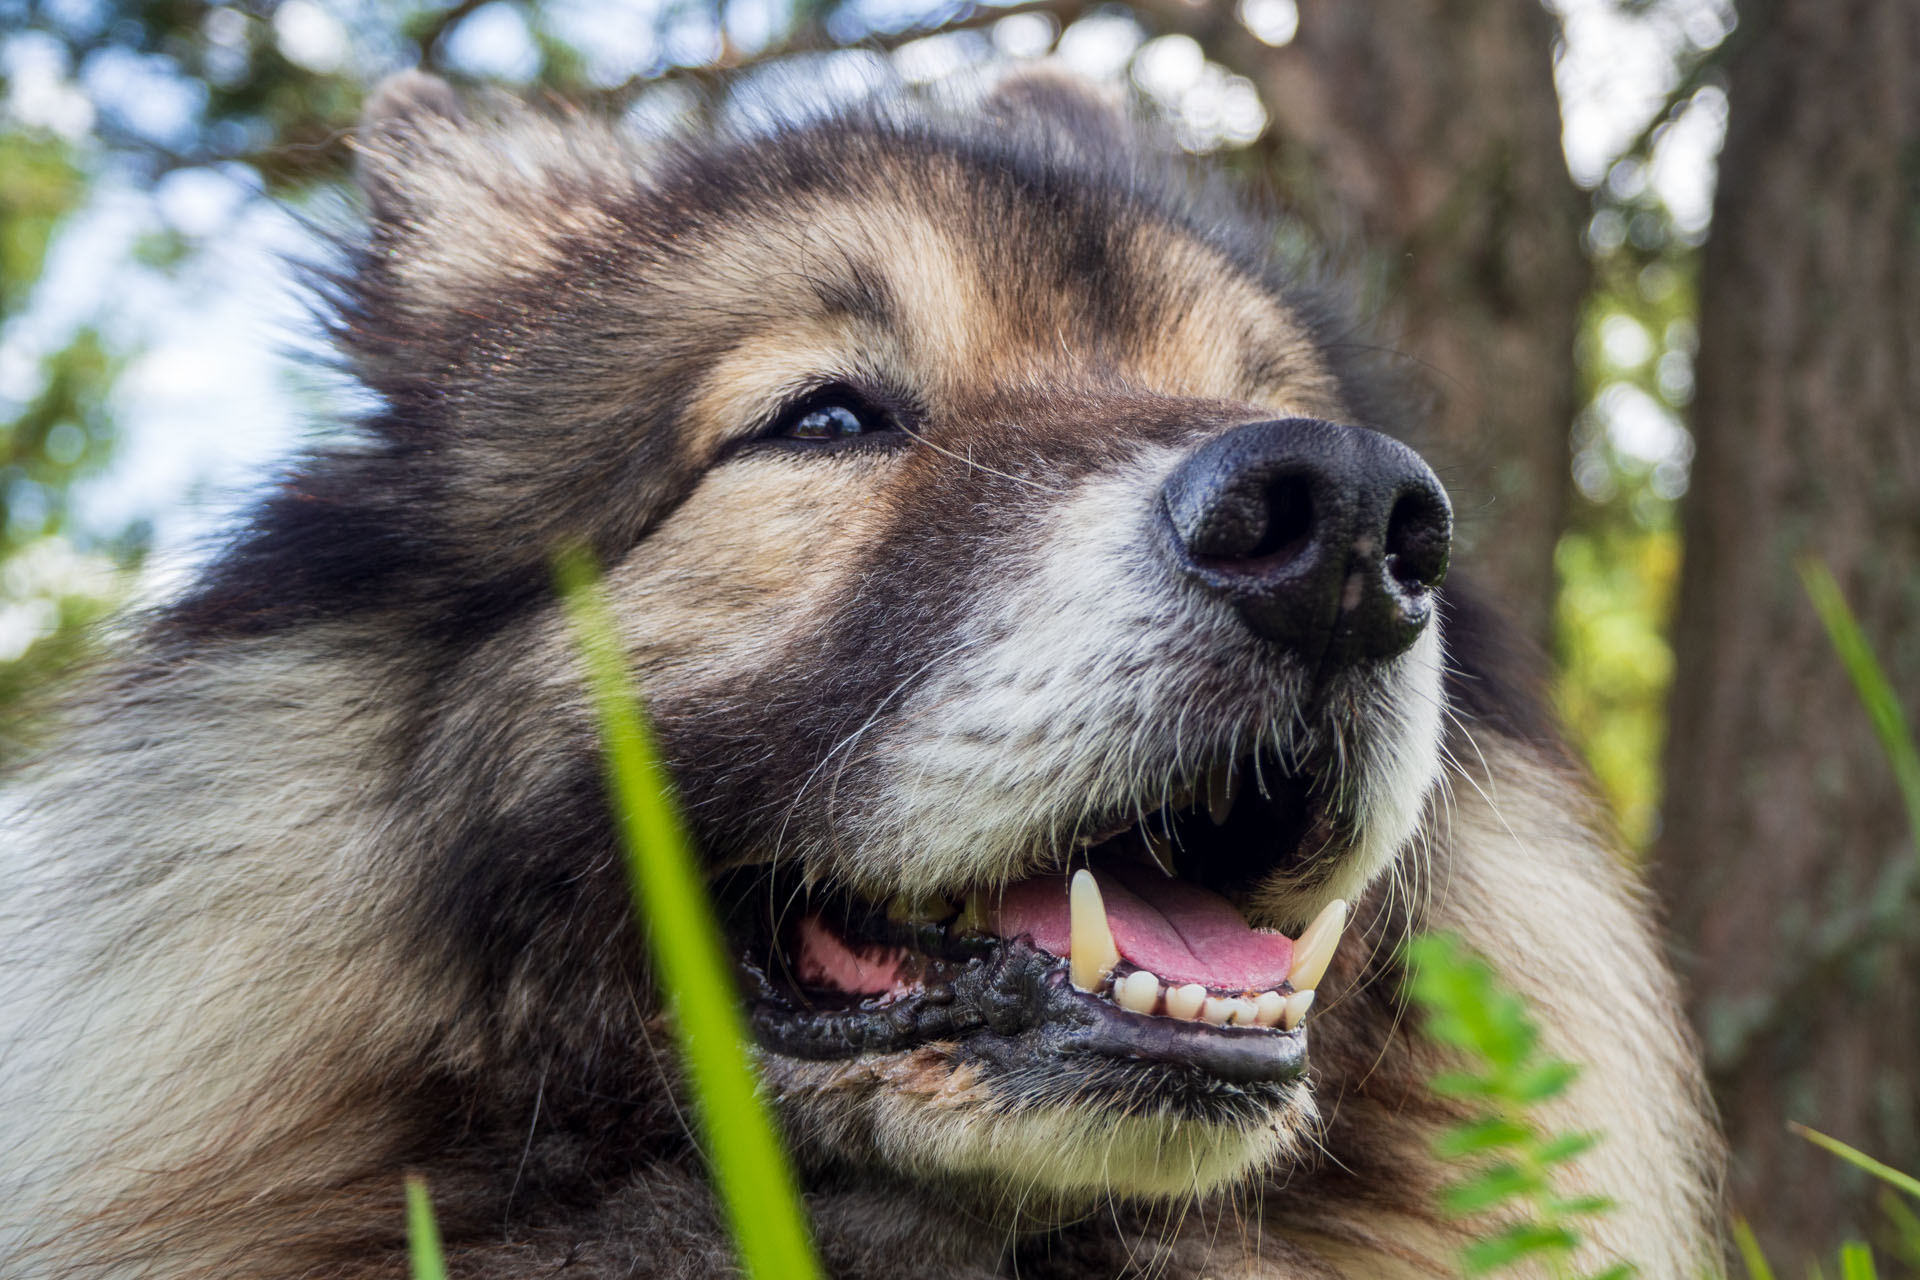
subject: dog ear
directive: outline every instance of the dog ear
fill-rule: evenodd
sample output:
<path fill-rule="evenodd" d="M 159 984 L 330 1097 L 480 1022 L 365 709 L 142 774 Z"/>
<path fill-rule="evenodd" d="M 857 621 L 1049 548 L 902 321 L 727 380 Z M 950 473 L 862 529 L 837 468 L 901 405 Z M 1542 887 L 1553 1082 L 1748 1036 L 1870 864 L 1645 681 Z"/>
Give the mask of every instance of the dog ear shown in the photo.
<path fill-rule="evenodd" d="M 1012 73 L 997 85 L 984 104 L 986 115 L 1004 127 L 1092 157 L 1115 158 L 1134 154 L 1140 146 L 1140 133 L 1119 90 L 1109 90 L 1062 70 L 1041 66 Z"/>
<path fill-rule="evenodd" d="M 419 175 L 413 162 L 445 150 L 438 135 L 456 130 L 467 118 L 455 90 L 442 78 L 411 68 L 388 76 L 372 90 L 365 102 L 353 142 L 356 157 L 355 176 L 377 218 L 402 215 L 411 181 Z"/>
<path fill-rule="evenodd" d="M 357 179 L 371 213 L 373 242 L 381 249 L 390 276 L 401 284 L 403 305 L 437 307 L 552 264 L 564 236 L 593 230 L 608 208 L 645 183 L 646 159 L 639 144 L 606 121 L 567 109 L 541 110 L 500 93 L 458 94 L 445 81 L 415 70 L 385 79 L 370 95 L 354 143 Z"/>

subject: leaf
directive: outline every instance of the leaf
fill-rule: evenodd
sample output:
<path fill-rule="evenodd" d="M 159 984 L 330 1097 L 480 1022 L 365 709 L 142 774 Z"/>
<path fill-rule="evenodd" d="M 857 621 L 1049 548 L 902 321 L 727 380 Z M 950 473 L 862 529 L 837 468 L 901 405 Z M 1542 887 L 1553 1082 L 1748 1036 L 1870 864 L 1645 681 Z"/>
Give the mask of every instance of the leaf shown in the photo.
<path fill-rule="evenodd" d="M 1791 1122 L 1788 1126 L 1789 1130 L 1842 1158 L 1889 1185 L 1920 1199 L 1920 1179 L 1916 1179 L 1866 1155 L 1850 1145 L 1806 1126 Z"/>
<path fill-rule="evenodd" d="M 446 1275 L 440 1238 L 426 1182 L 418 1176 L 408 1176 L 405 1183 L 409 1254 L 412 1280 L 445 1280 Z"/>
<path fill-rule="evenodd" d="M 1512 1264 L 1524 1258 L 1544 1253 L 1569 1253 L 1578 1245 L 1578 1238 L 1566 1228 L 1527 1222 L 1514 1225 L 1493 1236 L 1481 1239 L 1468 1246 L 1462 1253 L 1463 1268 L 1469 1276 L 1484 1275 Z"/>
<path fill-rule="evenodd" d="M 1512 1095 L 1515 1101 L 1529 1105 L 1549 1100 L 1561 1094 L 1578 1075 L 1578 1068 L 1572 1064 L 1555 1060 L 1544 1063 L 1526 1072 L 1512 1084 Z"/>
<path fill-rule="evenodd" d="M 1599 1195 L 1591 1195 L 1566 1199 L 1555 1198 L 1549 1202 L 1549 1209 L 1554 1215 L 1562 1217 L 1583 1217 L 1606 1213 L 1615 1208 L 1616 1202 L 1610 1197 Z"/>
<path fill-rule="evenodd" d="M 1796 562 L 1802 583 L 1862 701 L 1890 764 L 1905 803 L 1913 842 L 1920 850 L 1920 752 L 1899 700 L 1831 572 L 1818 559 L 1804 558 Z"/>
<path fill-rule="evenodd" d="M 1732 1223 L 1733 1236 L 1750 1280 L 1775 1280 L 1775 1276 L 1747 1220 L 1737 1216 Z"/>
<path fill-rule="evenodd" d="M 607 602 L 583 553 L 562 557 L 557 570 L 567 615 L 584 664 L 587 686 L 599 721 L 616 824 L 624 847 L 636 911 L 657 963 L 661 990 L 672 1001 L 674 1031 L 694 1087 L 709 1161 L 744 1268 L 755 1280 L 805 1280 L 820 1275 L 807 1232 L 805 1213 L 783 1148 L 757 1091 L 743 1018 L 714 913 L 679 814 L 671 784 L 641 711 Z"/>
<path fill-rule="evenodd" d="M 1546 1189 L 1544 1179 L 1538 1174 L 1511 1163 L 1503 1162 L 1492 1166 L 1472 1177 L 1442 1189 L 1440 1198 L 1443 1212 L 1456 1217 L 1470 1216 L 1496 1208 L 1519 1198 L 1532 1195 Z"/>
<path fill-rule="evenodd" d="M 1600 1140 L 1600 1134 L 1575 1132 L 1555 1136 L 1541 1144 L 1535 1157 L 1545 1164 L 1566 1163 L 1596 1146 Z"/>
<path fill-rule="evenodd" d="M 1454 1159 L 1518 1146 L 1535 1138 L 1532 1128 L 1503 1117 L 1487 1117 L 1478 1121 L 1466 1123 L 1449 1130 L 1434 1141 L 1433 1149 L 1441 1158 Z"/>
<path fill-rule="evenodd" d="M 1840 1266 L 1842 1280 L 1877 1280 L 1877 1271 L 1869 1247 L 1861 1242 L 1853 1241 L 1841 1245 Z"/>

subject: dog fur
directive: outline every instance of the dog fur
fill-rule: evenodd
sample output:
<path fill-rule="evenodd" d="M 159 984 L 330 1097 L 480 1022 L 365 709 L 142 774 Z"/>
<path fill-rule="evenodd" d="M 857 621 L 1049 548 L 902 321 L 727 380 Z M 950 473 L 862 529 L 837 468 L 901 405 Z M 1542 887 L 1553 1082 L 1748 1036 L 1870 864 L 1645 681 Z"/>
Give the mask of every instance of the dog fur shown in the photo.
<path fill-rule="evenodd" d="M 701 1165 L 606 818 L 597 744 L 548 574 L 556 547 L 583 542 L 595 553 L 695 835 L 716 879 L 777 862 L 874 900 L 1004 881 L 1046 865 L 1078 823 L 1194 766 L 1201 749 L 1268 739 L 1327 760 L 1344 836 L 1333 851 L 1271 874 L 1243 902 L 1254 921 L 1292 930 L 1335 895 L 1359 904 L 1311 1021 L 1310 1083 L 1196 1118 L 1114 1100 L 1092 1076 L 995 1069 L 946 1043 L 817 1061 L 764 1049 L 761 1070 L 802 1174 L 822 1255 L 835 1276 L 1381 1278 L 1453 1275 L 1464 1226 L 1437 1216 L 1431 1139 L 1450 1114 L 1423 1086 L 1445 1062 L 1403 1008 L 1395 945 L 1412 928 L 1457 928 L 1533 1003 L 1549 1051 L 1585 1066 L 1550 1123 L 1605 1134 L 1570 1174 L 1621 1206 L 1597 1221 L 1587 1254 L 1679 1278 L 1712 1252 L 1717 1142 L 1642 893 L 1539 708 L 1526 659 L 1455 574 L 1438 623 L 1404 654 L 1339 686 L 1323 718 L 1304 715 L 1306 673 L 1257 649 L 1233 615 L 1173 583 L 1146 547 L 1143 510 L 1180 457 L 1236 423 L 1296 415 L 1405 433 L 1410 424 L 1310 270 L 1274 261 L 1256 224 L 1176 171 L 1092 93 L 1041 77 L 1014 82 L 972 116 L 879 110 L 734 136 L 643 142 L 586 116 L 459 100 L 440 82 L 409 74 L 379 92 L 357 144 L 371 230 L 322 286 L 339 349 L 381 405 L 351 442 L 300 460 L 190 592 L 126 628 L 121 653 L 67 707 L 65 735 L 9 791 L 0 1020 L 0 1277 L 402 1276 L 402 1172 L 429 1178 L 457 1276 L 709 1276 L 734 1265 Z M 756 438 L 782 406 L 827 381 L 873 387 L 910 427 L 901 447 L 808 451 Z"/>

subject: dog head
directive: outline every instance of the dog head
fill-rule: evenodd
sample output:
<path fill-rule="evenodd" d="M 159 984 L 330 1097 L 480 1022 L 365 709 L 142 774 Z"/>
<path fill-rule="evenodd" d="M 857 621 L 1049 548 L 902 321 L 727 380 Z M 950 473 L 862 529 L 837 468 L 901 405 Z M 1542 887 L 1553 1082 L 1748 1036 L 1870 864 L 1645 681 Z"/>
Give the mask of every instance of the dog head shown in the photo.
<path fill-rule="evenodd" d="M 638 144 L 599 124 L 504 107 L 469 116 L 437 82 L 409 76 L 382 90 L 359 146 L 374 229 L 339 291 L 339 338 L 384 408 L 362 445 L 313 463 L 182 614 L 273 626 L 301 615 L 402 617 L 421 654 L 421 711 L 400 750 L 426 848 L 421 918 L 524 1025 L 598 1063 L 619 1057 L 615 989 L 639 950 L 619 927 L 587 928 L 592 904 L 622 901 L 599 785 L 599 752 L 548 577 L 555 548 L 579 540 L 593 547 L 739 961 L 768 1081 L 804 1156 L 1057 1196 L 1186 1194 L 1237 1179 L 1301 1148 L 1312 1124 L 1306 1009 L 1350 901 L 1415 837 L 1438 769 L 1442 688 L 1434 594 L 1448 563 L 1448 498 L 1417 454 L 1385 435 L 1328 310 L 1241 225 L 1174 179 L 1088 91 L 1023 81 L 972 124 L 862 114 L 722 142 Z M 253 583 L 296 561 L 267 604 Z"/>

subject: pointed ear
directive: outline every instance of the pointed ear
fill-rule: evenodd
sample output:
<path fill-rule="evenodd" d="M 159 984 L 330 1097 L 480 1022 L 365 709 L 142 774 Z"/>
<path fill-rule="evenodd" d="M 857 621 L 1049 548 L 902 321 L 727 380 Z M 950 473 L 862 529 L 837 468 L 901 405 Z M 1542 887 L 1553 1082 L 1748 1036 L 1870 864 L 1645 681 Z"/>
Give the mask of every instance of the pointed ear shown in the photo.
<path fill-rule="evenodd" d="M 984 103 L 987 116 L 1010 129 L 1098 158 L 1116 158 L 1137 152 L 1141 141 L 1139 128 L 1131 118 L 1121 91 L 1108 90 L 1058 68 L 1040 67 L 1015 71 L 1000 82 Z"/>
<path fill-rule="evenodd" d="M 392 74 L 378 84 L 366 99 L 354 141 L 356 157 L 355 176 L 376 217 L 404 216 L 410 173 L 417 173 L 415 163 L 425 153 L 446 151 L 444 136 L 455 132 L 468 119 L 456 93 L 446 81 L 428 73 L 411 69 Z"/>
<path fill-rule="evenodd" d="M 462 98 L 444 80 L 410 70 L 386 79 L 370 94 L 355 141 L 357 181 L 369 204 L 374 242 L 389 250 L 382 269 L 407 288 L 407 302 L 432 306 L 542 270 L 557 261 L 563 238 L 604 228 L 609 210 L 645 182 L 644 155 L 638 143 L 603 120 L 576 112 L 537 110 L 506 94 L 489 93 Z"/>

